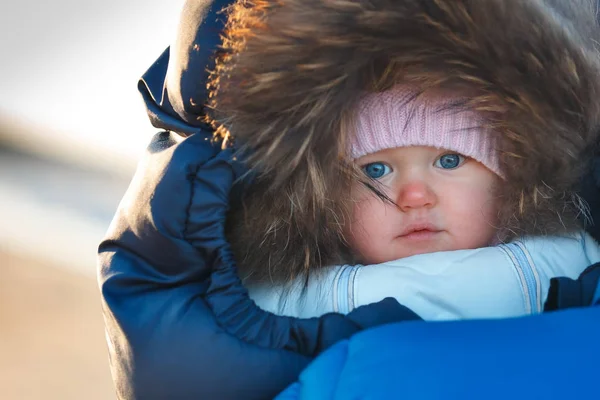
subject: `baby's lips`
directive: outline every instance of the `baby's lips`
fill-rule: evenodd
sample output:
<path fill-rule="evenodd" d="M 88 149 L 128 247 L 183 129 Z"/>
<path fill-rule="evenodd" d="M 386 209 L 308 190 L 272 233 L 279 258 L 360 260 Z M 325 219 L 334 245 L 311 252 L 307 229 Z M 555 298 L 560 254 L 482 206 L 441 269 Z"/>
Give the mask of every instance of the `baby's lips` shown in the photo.
<path fill-rule="evenodd" d="M 424 222 L 418 221 L 420 222 L 414 222 L 407 225 L 401 232 L 398 236 L 402 237 L 418 232 L 426 232 L 437 233 L 441 231 L 438 227 L 433 224 L 429 222 Z"/>

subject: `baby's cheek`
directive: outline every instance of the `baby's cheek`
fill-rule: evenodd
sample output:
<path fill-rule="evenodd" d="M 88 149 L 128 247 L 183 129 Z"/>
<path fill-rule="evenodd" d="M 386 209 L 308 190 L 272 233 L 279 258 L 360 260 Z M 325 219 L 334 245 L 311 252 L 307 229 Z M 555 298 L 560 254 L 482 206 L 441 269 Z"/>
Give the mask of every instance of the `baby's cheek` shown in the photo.
<path fill-rule="evenodd" d="M 472 214 L 470 219 L 473 221 L 473 226 L 470 230 L 473 232 L 474 238 L 477 247 L 488 246 L 494 241 L 498 230 L 498 201 L 491 196 L 489 191 L 483 191 L 477 194 L 477 202 L 473 206 Z"/>
<path fill-rule="evenodd" d="M 497 228 L 496 220 L 497 218 L 497 207 L 494 200 L 486 189 L 476 188 L 472 188 L 472 190 L 464 190 L 464 196 L 454 197 L 455 202 L 453 209 L 445 213 L 447 217 L 451 218 L 454 232 L 454 237 L 458 240 L 457 247 L 468 248 L 474 248 L 487 246 L 493 241 Z"/>
<path fill-rule="evenodd" d="M 381 230 L 376 227 L 382 228 L 381 222 L 385 219 L 385 214 L 382 209 L 380 200 L 366 199 L 356 203 L 352 217 L 352 229 L 355 233 L 364 237 L 368 237 L 375 234 Z"/>
<path fill-rule="evenodd" d="M 382 251 L 381 246 L 385 244 L 385 236 L 390 224 L 386 215 L 384 203 L 378 199 L 366 199 L 356 203 L 352 215 L 352 220 L 350 224 L 350 229 L 347 233 L 347 238 L 349 243 L 355 254 L 365 262 L 375 262 L 372 260 L 378 260 L 377 255 Z"/>
<path fill-rule="evenodd" d="M 347 225 L 345 233 L 352 248 L 356 249 L 364 242 L 368 235 L 370 220 L 369 216 L 370 212 L 368 201 L 361 200 L 363 201 L 357 201 L 354 206 L 350 216 L 351 219 Z"/>

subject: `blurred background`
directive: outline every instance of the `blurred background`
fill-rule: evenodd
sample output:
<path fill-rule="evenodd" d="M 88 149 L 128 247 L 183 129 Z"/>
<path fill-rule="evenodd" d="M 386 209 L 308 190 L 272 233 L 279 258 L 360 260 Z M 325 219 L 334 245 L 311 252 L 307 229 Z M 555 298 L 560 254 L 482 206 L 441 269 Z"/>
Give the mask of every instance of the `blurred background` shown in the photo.
<path fill-rule="evenodd" d="M 1 0 L 0 13 L 0 399 L 115 399 L 109 370 L 98 287 L 96 281 L 96 248 L 106 230 L 133 173 L 137 161 L 155 130 L 149 123 L 136 88 L 137 80 L 173 39 L 184 0 L 91 0 L 17 1 Z"/>

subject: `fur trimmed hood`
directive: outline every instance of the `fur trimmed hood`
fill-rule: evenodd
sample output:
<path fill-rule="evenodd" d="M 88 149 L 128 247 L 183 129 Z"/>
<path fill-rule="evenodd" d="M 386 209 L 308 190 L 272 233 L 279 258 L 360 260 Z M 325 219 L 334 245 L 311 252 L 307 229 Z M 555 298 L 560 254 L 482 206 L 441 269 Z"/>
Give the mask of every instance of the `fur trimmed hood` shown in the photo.
<path fill-rule="evenodd" d="M 231 7 L 223 48 L 211 77 L 213 122 L 220 126 L 218 133 L 230 132 L 236 142 L 251 150 L 250 165 L 260 172 L 260 178 L 230 218 L 230 239 L 244 275 L 253 275 L 253 279 L 286 279 L 332 263 L 351 262 L 341 232 L 348 214 L 349 187 L 355 174 L 346 154 L 349 132 L 343 125 L 364 92 L 385 90 L 398 83 L 411 83 L 425 89 L 451 85 L 473 93 L 468 105 L 486 116 L 486 122 L 498 136 L 501 168 L 507 181 L 499 192 L 503 205 L 498 217 L 510 235 L 559 233 L 577 228 L 577 218 L 582 209 L 575 192 L 578 181 L 596 145 L 600 129 L 600 60 L 597 47 L 600 39 L 594 0 L 244 0 Z"/>

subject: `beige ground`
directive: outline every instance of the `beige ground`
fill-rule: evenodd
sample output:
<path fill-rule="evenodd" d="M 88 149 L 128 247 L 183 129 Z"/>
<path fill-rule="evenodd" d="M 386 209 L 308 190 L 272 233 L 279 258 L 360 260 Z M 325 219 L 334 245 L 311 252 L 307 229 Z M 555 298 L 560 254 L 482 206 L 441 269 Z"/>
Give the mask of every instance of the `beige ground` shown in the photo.
<path fill-rule="evenodd" d="M 98 291 L 95 279 L 73 274 L 65 270 L 25 260 L 0 252 L 0 398 L 4 400 L 28 400 L 32 399 L 61 400 L 93 400 L 97 399 L 110 400 L 115 398 L 109 372 Z"/>

